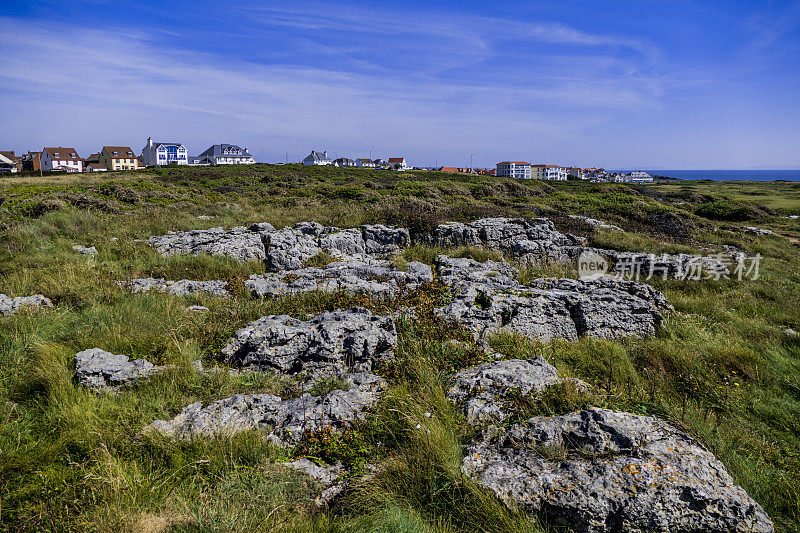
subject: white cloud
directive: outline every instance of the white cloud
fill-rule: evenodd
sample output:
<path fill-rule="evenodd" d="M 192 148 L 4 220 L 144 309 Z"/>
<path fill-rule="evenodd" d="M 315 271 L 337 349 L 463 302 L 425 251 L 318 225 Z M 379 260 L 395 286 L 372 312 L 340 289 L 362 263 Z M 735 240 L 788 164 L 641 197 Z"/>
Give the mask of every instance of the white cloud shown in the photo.
<path fill-rule="evenodd" d="M 534 157 L 539 147 L 567 141 L 584 128 L 593 128 L 614 113 L 656 109 L 662 90 L 659 80 L 642 61 L 605 55 L 600 61 L 584 48 L 618 46 L 647 50 L 645 45 L 581 33 L 564 26 L 529 25 L 531 37 L 583 46 L 580 54 L 537 55 L 538 70 L 511 81 L 491 74 L 471 77 L 442 74 L 452 65 L 453 49 L 461 50 L 455 57 L 465 66 L 493 55 L 492 41 L 446 26 L 419 24 L 404 31 L 432 34 L 437 47 L 426 41 L 429 70 L 398 74 L 388 69 L 352 68 L 335 64 L 290 66 L 243 61 L 154 43 L 144 32 L 124 32 L 0 17 L 0 49 L 0 106 L 6 126 L 0 133 L 0 144 L 30 150 L 45 144 L 75 145 L 82 152 L 96 151 L 101 144 L 131 144 L 137 150 L 148 136 L 181 140 L 197 153 L 213 142 L 233 142 L 250 146 L 258 156 L 258 147 L 265 146 L 268 157 L 280 160 L 288 149 L 292 157 L 315 146 L 350 153 L 393 150 L 416 155 L 424 163 L 438 156 L 480 150 L 488 161 L 518 153 L 524 157 Z M 321 24 L 358 27 L 362 22 L 354 16 L 342 17 Z M 286 25 L 296 18 L 288 14 L 277 22 Z M 331 43 L 328 53 L 348 53 Z M 413 54 L 416 48 L 412 42 L 402 53 Z"/>

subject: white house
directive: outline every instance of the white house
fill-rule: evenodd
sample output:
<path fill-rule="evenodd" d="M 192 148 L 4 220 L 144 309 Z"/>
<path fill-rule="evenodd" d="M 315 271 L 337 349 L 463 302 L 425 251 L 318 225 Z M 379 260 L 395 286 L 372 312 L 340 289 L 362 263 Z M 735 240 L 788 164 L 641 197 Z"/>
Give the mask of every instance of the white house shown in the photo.
<path fill-rule="evenodd" d="M 407 170 L 408 166 L 404 157 L 390 157 L 387 162 L 390 169 L 403 170 Z"/>
<path fill-rule="evenodd" d="M 16 162 L 10 158 L 1 153 L 0 154 L 0 172 L 12 173 L 16 173 L 17 169 Z"/>
<path fill-rule="evenodd" d="M 68 172 L 83 172 L 83 161 L 74 148 L 64 147 L 45 147 L 42 152 L 40 163 L 42 171 L 61 170 L 65 170 Z"/>
<path fill-rule="evenodd" d="M 499 177 L 508 177 L 524 179 L 531 179 L 531 167 L 530 163 L 519 161 L 506 161 L 496 164 L 496 175 Z"/>
<path fill-rule="evenodd" d="M 331 161 L 327 154 L 327 151 L 319 152 L 311 150 L 313 151 L 301 162 L 305 165 L 331 165 Z"/>
<path fill-rule="evenodd" d="M 653 182 L 653 177 L 647 173 L 643 171 L 633 171 L 628 175 L 628 179 L 626 181 L 641 183 L 649 182 Z"/>
<path fill-rule="evenodd" d="M 377 166 L 376 165 L 374 161 L 368 158 L 358 158 L 356 161 L 356 167 L 374 168 Z"/>
<path fill-rule="evenodd" d="M 356 166 L 356 161 L 351 159 L 342 157 L 337 159 L 333 161 L 333 166 L 340 167 L 352 167 Z"/>
<path fill-rule="evenodd" d="M 567 168 L 558 165 L 544 164 L 537 164 L 535 165 L 531 165 L 531 177 L 535 179 L 554 180 L 566 180 L 568 175 Z"/>
<path fill-rule="evenodd" d="M 228 144 L 214 144 L 196 158 L 207 160 L 208 164 L 215 165 L 244 164 L 254 164 L 255 160 L 248 152 L 246 148 L 243 149 L 236 145 Z M 197 164 L 203 164 L 202 162 Z"/>
<path fill-rule="evenodd" d="M 147 143 L 142 151 L 142 159 L 145 166 L 160 166 L 172 164 L 184 165 L 188 165 L 188 151 L 181 143 L 152 142 L 152 138 L 148 138 Z"/>

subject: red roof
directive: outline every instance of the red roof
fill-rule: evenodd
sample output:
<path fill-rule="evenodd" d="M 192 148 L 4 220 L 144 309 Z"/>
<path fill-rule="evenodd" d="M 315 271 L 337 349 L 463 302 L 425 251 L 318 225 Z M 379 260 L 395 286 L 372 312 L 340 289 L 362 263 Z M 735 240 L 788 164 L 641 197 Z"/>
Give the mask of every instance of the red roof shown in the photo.
<path fill-rule="evenodd" d="M 64 160 L 79 161 L 83 160 L 79 156 L 77 152 L 74 148 L 64 147 L 45 147 L 43 151 L 47 151 L 50 156 L 51 160 L 57 160 L 61 161 Z"/>
<path fill-rule="evenodd" d="M 458 168 L 454 167 L 442 167 L 441 166 L 440 171 L 445 172 L 458 172 L 459 170 Z"/>
<path fill-rule="evenodd" d="M 391 157 L 387 159 L 389 163 L 401 163 L 406 159 L 403 157 L 395 157 L 393 158 Z"/>
<path fill-rule="evenodd" d="M 498 163 L 498 165 L 514 164 L 521 165 L 529 165 L 529 163 L 528 162 L 520 161 L 506 161 Z"/>

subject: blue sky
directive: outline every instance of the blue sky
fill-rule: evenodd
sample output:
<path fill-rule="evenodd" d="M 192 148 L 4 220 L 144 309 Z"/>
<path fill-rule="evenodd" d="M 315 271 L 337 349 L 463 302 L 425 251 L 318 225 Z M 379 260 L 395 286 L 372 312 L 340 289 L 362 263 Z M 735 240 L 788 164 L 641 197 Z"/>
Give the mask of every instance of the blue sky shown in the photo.
<path fill-rule="evenodd" d="M 214 143 L 229 142 L 248 147 L 256 158 L 271 161 L 297 160 L 313 148 L 351 157 L 405 156 L 414 165 L 467 165 L 472 152 L 476 166 L 489 166 L 503 159 L 617 168 L 748 168 L 768 165 L 800 168 L 800 1 L 612 1 L 474 2 L 470 1 L 342 2 L 14 2 L 0 1 L 0 149 L 23 151 L 49 145 L 75 146 L 84 157 L 105 144 L 128 145 L 139 151 L 147 138 L 182 142 L 195 154 Z"/>

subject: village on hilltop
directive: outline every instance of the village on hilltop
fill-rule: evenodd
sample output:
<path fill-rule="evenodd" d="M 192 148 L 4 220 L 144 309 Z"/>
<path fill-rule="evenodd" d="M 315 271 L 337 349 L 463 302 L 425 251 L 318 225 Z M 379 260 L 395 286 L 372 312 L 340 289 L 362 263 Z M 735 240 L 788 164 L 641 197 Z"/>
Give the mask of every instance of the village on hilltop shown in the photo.
<path fill-rule="evenodd" d="M 84 158 L 72 147 L 45 147 L 40 151 L 29 151 L 25 154 L 17 156 L 13 150 L 0 152 L 0 173 L 35 172 L 66 172 L 70 173 L 136 170 L 141 168 L 172 165 L 203 166 L 246 164 L 255 164 L 256 161 L 246 148 L 224 143 L 212 145 L 198 156 L 190 156 L 187 148 L 179 142 L 155 142 L 149 137 L 139 154 L 127 146 L 103 146 L 99 151 Z M 327 151 L 313 151 L 300 162 L 304 165 L 384 169 L 402 171 L 413 169 L 528 179 L 555 180 L 580 179 L 598 182 L 652 182 L 654 178 L 644 171 L 634 171 L 629 173 L 611 172 L 601 168 L 586 168 L 548 164 L 533 164 L 523 161 L 505 161 L 497 163 L 496 169 L 443 166 L 431 167 L 416 167 L 409 165 L 405 157 L 373 158 L 330 158 Z"/>

